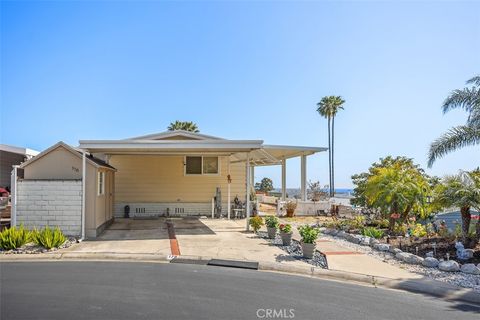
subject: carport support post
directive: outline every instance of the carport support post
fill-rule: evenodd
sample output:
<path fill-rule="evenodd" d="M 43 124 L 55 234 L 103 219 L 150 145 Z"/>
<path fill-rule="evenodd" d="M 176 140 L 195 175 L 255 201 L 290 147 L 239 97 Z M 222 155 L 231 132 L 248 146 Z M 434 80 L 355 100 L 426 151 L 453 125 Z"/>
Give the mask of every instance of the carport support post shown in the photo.
<path fill-rule="evenodd" d="M 307 160 L 306 155 L 302 155 L 301 158 L 301 200 L 303 201 L 307 201 L 307 192 L 306 173 L 306 166 Z"/>
<path fill-rule="evenodd" d="M 228 174 L 227 181 L 227 214 L 228 220 L 230 220 L 231 214 L 231 185 L 230 166 L 230 156 L 228 156 L 227 163 L 227 176 Z"/>
<path fill-rule="evenodd" d="M 285 201 L 286 199 L 286 159 L 282 159 L 281 166 L 282 170 L 281 172 L 282 194 L 282 201 Z"/>
<path fill-rule="evenodd" d="M 246 230 L 249 231 L 250 208 L 250 187 L 251 189 L 250 181 L 251 183 L 250 174 L 251 174 L 250 167 L 250 154 L 251 153 L 247 152 L 246 157 Z"/>

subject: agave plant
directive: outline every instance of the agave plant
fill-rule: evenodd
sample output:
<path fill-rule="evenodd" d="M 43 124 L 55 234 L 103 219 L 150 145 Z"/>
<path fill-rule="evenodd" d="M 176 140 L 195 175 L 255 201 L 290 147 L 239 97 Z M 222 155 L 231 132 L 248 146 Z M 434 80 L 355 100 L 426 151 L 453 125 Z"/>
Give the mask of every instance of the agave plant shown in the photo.
<path fill-rule="evenodd" d="M 47 249 L 50 249 L 55 247 L 57 248 L 64 244 L 67 239 L 59 228 L 58 226 L 53 229 L 47 226 L 42 230 L 33 229 L 32 234 L 32 240 L 38 245 L 42 246 Z"/>
<path fill-rule="evenodd" d="M 14 226 L 6 229 L 0 232 L 0 247 L 5 250 L 9 250 L 16 249 L 24 245 L 30 241 L 31 237 L 30 231 L 26 230 L 22 225 L 18 228 Z"/>

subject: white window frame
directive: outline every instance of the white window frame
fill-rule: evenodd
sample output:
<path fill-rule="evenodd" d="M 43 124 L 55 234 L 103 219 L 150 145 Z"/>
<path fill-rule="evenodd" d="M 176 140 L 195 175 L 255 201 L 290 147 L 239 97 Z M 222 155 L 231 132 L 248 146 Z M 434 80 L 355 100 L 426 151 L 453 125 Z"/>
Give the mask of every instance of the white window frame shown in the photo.
<path fill-rule="evenodd" d="M 97 195 L 100 196 L 105 194 L 105 172 L 103 171 L 99 171 L 97 177 Z"/>
<path fill-rule="evenodd" d="M 184 156 L 184 176 L 219 176 L 221 173 L 221 161 L 220 156 L 210 155 L 187 155 L 189 156 Z M 201 173 L 197 174 L 191 174 L 187 173 L 187 157 L 200 157 L 201 159 Z M 204 173 L 204 157 L 215 158 L 217 158 L 218 165 L 218 169 L 217 173 Z"/>

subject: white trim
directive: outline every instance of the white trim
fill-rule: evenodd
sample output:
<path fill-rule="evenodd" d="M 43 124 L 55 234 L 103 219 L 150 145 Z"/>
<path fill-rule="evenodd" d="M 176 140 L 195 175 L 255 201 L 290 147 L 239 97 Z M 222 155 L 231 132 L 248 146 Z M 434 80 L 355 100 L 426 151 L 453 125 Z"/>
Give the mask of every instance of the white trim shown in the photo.
<path fill-rule="evenodd" d="M 23 155 L 28 157 L 32 157 L 37 155 L 41 152 L 32 149 L 20 147 L 13 146 L 4 144 L 0 144 L 0 151 L 4 151 L 6 152 L 18 154 Z"/>
<path fill-rule="evenodd" d="M 219 137 L 207 135 L 204 134 L 191 132 L 183 130 L 175 130 L 173 131 L 166 131 L 158 133 L 149 134 L 141 136 L 130 138 L 127 140 L 152 140 L 172 137 L 177 136 L 183 136 L 183 137 L 196 139 L 203 140 L 207 139 L 220 140 L 226 140 L 224 139 Z"/>

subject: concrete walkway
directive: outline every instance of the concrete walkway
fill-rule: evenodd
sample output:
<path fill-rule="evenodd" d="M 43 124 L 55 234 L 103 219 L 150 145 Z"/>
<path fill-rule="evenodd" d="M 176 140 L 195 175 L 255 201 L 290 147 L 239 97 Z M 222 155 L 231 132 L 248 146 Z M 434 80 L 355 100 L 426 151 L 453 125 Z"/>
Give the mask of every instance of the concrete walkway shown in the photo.
<path fill-rule="evenodd" d="M 155 254 L 168 256 L 171 253 L 170 248 L 170 243 L 167 230 L 164 219 L 148 220 L 116 219 L 114 223 L 110 226 L 95 240 L 84 241 L 61 251 L 67 253 L 97 253 L 101 254 L 106 253 L 133 254 Z"/>
<path fill-rule="evenodd" d="M 267 240 L 260 238 L 251 232 L 245 232 L 245 226 L 246 222 L 244 219 L 238 220 L 199 219 L 195 220 L 203 225 L 193 229 L 189 228 L 189 219 L 180 219 L 176 221 L 173 220 L 176 235 L 179 245 L 181 255 L 205 257 L 210 258 L 275 262 L 295 266 L 310 266 L 306 263 L 295 259 L 291 257 L 285 252 L 276 246 L 270 244 Z"/>

